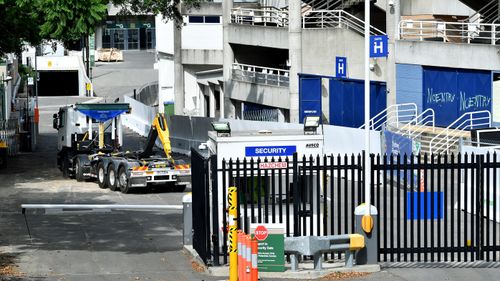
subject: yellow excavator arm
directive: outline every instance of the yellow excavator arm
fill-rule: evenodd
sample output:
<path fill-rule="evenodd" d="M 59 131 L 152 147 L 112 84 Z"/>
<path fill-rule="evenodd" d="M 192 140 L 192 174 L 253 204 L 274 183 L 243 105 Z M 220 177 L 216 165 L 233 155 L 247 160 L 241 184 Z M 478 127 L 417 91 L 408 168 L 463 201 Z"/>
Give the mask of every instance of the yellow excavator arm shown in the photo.
<path fill-rule="evenodd" d="M 140 157 L 147 157 L 152 154 L 154 145 L 158 136 L 163 146 L 166 158 L 174 165 L 174 160 L 171 154 L 171 147 L 169 130 L 167 124 L 166 120 L 163 114 L 157 114 L 153 120 L 144 151 L 141 153 Z"/>
<path fill-rule="evenodd" d="M 158 134 L 158 136 L 162 144 L 166 157 L 173 162 L 173 159 L 171 155 L 171 147 L 170 136 L 168 127 L 166 123 L 166 120 L 163 114 L 157 114 L 154 119 L 152 125 L 156 130 Z"/>

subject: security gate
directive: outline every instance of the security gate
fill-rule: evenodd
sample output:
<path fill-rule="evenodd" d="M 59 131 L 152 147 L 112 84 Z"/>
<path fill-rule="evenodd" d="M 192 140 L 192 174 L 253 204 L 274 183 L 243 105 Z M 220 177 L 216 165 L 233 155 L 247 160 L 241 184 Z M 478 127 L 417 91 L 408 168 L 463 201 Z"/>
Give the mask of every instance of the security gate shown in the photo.
<path fill-rule="evenodd" d="M 393 157 L 383 156 L 372 157 L 372 168 L 374 172 L 372 176 L 374 204 L 378 207 L 380 261 L 416 262 L 493 260 L 497 261 L 500 257 L 500 234 L 499 195 L 500 165 L 497 161 L 497 155 L 475 155 L 459 154 L 457 155 L 426 155 Z"/>
<path fill-rule="evenodd" d="M 500 261 L 500 156 L 499 155 L 460 155 L 370 155 L 372 202 L 378 209 L 379 262 L 397 262 L 472 261 L 477 260 Z M 354 208 L 364 202 L 363 155 L 332 155 L 293 157 L 222 159 L 218 167 L 216 159 L 200 161 L 199 154 L 192 152 L 194 246 L 204 261 L 215 265 L 227 263 L 227 200 L 218 201 L 220 197 L 226 199 L 228 186 L 238 186 L 239 224 L 248 233 L 250 223 L 284 223 L 286 236 L 328 235 L 354 233 Z M 342 254 L 324 256 L 330 259 L 342 259 Z"/>

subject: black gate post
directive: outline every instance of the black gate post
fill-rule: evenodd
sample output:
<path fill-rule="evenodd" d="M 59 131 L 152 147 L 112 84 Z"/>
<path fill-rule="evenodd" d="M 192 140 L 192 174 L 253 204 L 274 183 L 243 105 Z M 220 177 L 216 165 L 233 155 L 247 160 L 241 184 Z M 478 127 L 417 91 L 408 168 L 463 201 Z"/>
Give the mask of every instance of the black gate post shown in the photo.
<path fill-rule="evenodd" d="M 210 174 L 208 173 L 206 174 L 211 176 L 212 200 L 212 232 L 213 254 L 213 266 L 220 266 L 219 235 L 219 218 L 218 187 L 218 173 L 217 164 L 218 160 L 216 155 L 210 156 Z M 207 177 L 207 183 L 209 180 Z M 208 202 L 208 195 L 207 200 Z"/>
<path fill-rule="evenodd" d="M 300 227 L 299 206 L 300 202 L 299 195 L 299 187 L 298 183 L 299 175 L 298 161 L 298 157 L 297 153 L 293 153 L 293 193 L 292 198 L 293 198 L 294 228 L 294 236 L 299 236 L 300 232 Z"/>
<path fill-rule="evenodd" d="M 476 164 L 477 162 L 476 171 L 476 207 L 475 211 L 476 215 L 476 246 L 477 244 L 476 253 L 476 260 L 484 260 L 483 253 L 483 247 L 482 243 L 483 239 L 483 225 L 484 221 L 482 216 L 483 212 L 483 191 L 484 187 L 483 176 L 483 171 L 484 155 L 476 155 Z"/>

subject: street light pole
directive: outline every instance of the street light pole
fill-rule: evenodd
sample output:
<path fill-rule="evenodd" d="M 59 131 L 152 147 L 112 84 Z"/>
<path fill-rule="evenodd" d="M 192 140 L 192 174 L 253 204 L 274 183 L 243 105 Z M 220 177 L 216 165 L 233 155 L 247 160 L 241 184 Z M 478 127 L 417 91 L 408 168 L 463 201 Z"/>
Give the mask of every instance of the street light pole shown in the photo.
<path fill-rule="evenodd" d="M 364 58 L 365 62 L 364 81 L 364 107 L 365 139 L 365 151 L 364 160 L 365 164 L 364 167 L 365 175 L 364 173 L 365 183 L 365 200 L 366 210 L 365 214 L 370 215 L 371 205 L 371 192 L 370 188 L 371 184 L 370 181 L 371 177 L 370 154 L 370 86 L 370 69 L 369 65 L 370 61 L 370 52 L 369 48 L 370 36 L 370 0 L 365 0 L 365 27 L 364 32 L 365 46 L 364 50 L 365 54 Z"/>

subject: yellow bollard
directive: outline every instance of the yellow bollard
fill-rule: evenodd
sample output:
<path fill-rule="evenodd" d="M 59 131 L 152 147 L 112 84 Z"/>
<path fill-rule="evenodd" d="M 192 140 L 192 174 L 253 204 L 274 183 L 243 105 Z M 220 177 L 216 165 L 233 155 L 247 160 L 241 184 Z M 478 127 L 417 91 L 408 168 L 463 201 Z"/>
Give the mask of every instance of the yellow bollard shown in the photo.
<path fill-rule="evenodd" d="M 229 240 L 229 273 L 230 281 L 238 281 L 238 256 L 237 249 L 238 251 L 237 243 L 238 243 L 237 239 L 238 235 L 237 230 L 237 187 L 229 187 L 228 192 L 228 203 L 229 221 L 228 219 L 229 227 L 229 232 L 228 236 Z"/>

